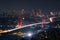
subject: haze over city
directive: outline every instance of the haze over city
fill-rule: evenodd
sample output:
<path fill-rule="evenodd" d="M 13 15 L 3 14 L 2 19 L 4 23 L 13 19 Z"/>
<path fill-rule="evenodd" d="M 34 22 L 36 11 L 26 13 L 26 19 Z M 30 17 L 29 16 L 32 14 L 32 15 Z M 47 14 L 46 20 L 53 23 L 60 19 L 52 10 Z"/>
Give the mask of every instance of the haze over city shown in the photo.
<path fill-rule="evenodd" d="M 60 0 L 0 0 L 0 40 L 60 40 Z"/>

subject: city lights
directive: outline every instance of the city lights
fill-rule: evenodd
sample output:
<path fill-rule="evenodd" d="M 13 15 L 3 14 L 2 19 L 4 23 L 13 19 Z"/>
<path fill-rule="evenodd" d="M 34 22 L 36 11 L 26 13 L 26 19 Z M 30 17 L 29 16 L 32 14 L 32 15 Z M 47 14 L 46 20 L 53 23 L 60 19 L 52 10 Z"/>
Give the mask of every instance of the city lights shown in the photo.
<path fill-rule="evenodd" d="M 0 0 L 0 40 L 60 40 L 60 0 Z"/>
<path fill-rule="evenodd" d="M 48 19 L 51 21 L 49 22 L 53 22 L 53 18 Z"/>
<path fill-rule="evenodd" d="M 32 33 L 28 33 L 27 36 L 31 37 L 33 34 Z"/>
<path fill-rule="evenodd" d="M 22 19 L 24 20 L 26 18 L 23 17 Z"/>

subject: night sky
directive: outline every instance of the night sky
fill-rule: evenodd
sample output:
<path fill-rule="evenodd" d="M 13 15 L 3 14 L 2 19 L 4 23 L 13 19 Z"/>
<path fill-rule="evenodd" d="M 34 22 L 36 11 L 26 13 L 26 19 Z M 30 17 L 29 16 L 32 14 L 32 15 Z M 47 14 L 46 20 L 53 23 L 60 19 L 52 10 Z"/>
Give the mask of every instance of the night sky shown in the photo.
<path fill-rule="evenodd" d="M 60 10 L 60 0 L 0 0 L 0 8 L 21 8 L 30 9 L 34 8 L 38 9 L 39 8 L 45 10 L 51 9 L 49 10 L 53 9 L 51 10 Z"/>

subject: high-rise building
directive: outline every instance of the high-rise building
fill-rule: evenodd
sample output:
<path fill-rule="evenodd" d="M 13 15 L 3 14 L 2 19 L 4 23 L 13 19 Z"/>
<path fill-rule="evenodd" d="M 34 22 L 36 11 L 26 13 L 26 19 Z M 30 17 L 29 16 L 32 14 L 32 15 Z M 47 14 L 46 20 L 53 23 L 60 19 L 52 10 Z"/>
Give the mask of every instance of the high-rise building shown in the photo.
<path fill-rule="evenodd" d="M 42 15 L 42 12 L 39 8 L 38 11 L 39 15 Z"/>
<path fill-rule="evenodd" d="M 21 14 L 24 14 L 25 10 L 23 8 L 21 11 Z"/>
<path fill-rule="evenodd" d="M 36 15 L 40 17 L 43 17 L 45 15 L 43 14 L 42 13 L 42 12 L 39 8 L 36 12 Z"/>
<path fill-rule="evenodd" d="M 36 10 L 34 9 L 32 9 L 32 15 L 36 15 Z"/>

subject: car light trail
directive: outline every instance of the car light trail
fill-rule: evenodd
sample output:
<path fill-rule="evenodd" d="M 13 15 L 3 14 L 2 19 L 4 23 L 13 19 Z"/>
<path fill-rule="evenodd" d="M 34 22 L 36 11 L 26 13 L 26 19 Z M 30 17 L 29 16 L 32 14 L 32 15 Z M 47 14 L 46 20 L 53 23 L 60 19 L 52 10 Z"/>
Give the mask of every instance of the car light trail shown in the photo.
<path fill-rule="evenodd" d="M 1 31 L 0 33 L 5 33 L 9 32 L 20 29 L 22 28 L 18 27 L 19 25 L 15 26 L 18 28 L 11 29 L 9 30 Z M 41 21 L 40 23 L 36 23 L 23 26 L 21 27 L 23 28 L 35 25 L 42 24 Z M 50 23 L 51 22 L 46 22 L 46 24 Z"/>

